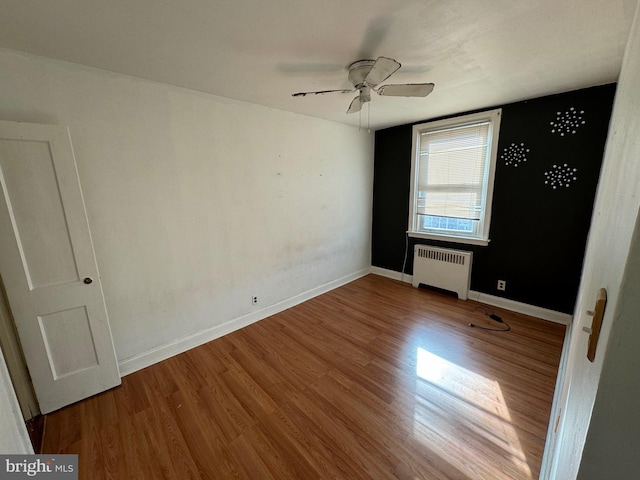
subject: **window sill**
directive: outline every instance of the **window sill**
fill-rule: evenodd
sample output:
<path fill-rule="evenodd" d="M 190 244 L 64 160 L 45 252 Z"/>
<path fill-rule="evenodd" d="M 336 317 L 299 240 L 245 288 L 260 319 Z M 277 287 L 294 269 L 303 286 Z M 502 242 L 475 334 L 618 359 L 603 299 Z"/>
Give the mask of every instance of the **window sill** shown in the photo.
<path fill-rule="evenodd" d="M 420 232 L 416 232 L 408 231 L 408 237 L 442 241 L 455 243 L 459 243 L 471 245 L 477 245 L 486 246 L 489 244 L 489 240 L 474 238 L 445 235 L 432 234 Z"/>

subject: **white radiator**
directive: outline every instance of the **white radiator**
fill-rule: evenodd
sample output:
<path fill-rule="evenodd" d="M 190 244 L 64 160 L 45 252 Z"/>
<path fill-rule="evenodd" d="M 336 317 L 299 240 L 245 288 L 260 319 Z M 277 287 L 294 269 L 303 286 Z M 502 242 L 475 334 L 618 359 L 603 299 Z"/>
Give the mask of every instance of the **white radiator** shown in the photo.
<path fill-rule="evenodd" d="M 472 258 L 472 252 L 468 252 L 434 247 L 423 245 L 415 245 L 414 250 L 413 286 L 417 287 L 422 284 L 439 288 L 457 293 L 459 299 L 466 300 L 470 286 L 470 278 Z"/>

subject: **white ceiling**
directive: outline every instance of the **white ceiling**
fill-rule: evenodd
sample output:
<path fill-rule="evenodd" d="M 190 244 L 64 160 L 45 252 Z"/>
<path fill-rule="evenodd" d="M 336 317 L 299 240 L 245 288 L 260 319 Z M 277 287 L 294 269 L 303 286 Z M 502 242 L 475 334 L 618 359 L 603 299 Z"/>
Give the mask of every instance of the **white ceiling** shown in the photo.
<path fill-rule="evenodd" d="M 372 96 L 370 119 L 374 129 L 616 81 L 637 0 L 327 0 L 12 0 L 3 2 L 0 17 L 0 43 L 2 47 L 81 64 L 352 125 L 358 125 L 358 114 L 346 115 L 346 110 L 354 94 L 337 94 L 292 98 L 294 92 L 348 87 L 346 66 L 358 59 L 385 56 L 396 59 L 404 65 L 387 83 L 435 82 L 436 88 L 430 96 L 420 99 Z M 368 113 L 365 107 L 362 119 L 366 125 Z"/>

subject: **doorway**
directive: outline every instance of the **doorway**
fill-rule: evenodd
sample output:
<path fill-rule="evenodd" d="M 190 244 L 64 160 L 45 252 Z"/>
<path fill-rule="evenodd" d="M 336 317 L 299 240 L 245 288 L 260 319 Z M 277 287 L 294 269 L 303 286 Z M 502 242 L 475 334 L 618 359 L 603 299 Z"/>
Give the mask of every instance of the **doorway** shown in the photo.
<path fill-rule="evenodd" d="M 0 277 L 0 346 L 19 405 L 35 453 L 40 453 L 44 431 L 44 416 L 40 414 L 40 410 L 25 360 L 12 316 L 8 304 Z"/>

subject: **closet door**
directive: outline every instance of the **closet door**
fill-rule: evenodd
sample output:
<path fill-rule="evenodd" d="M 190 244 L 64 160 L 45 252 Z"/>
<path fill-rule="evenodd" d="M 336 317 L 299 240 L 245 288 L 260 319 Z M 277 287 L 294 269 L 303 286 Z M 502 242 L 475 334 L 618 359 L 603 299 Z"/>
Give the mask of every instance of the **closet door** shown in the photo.
<path fill-rule="evenodd" d="M 47 413 L 120 384 L 120 378 L 102 290 L 69 133 L 67 127 L 8 122 L 0 122 L 0 273 L 42 414 Z"/>

